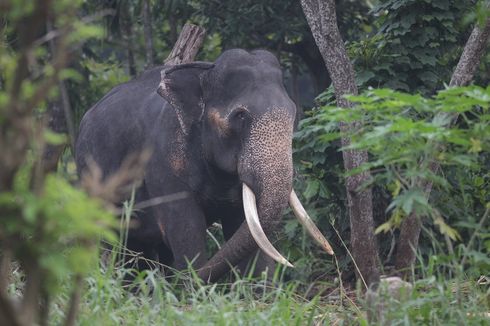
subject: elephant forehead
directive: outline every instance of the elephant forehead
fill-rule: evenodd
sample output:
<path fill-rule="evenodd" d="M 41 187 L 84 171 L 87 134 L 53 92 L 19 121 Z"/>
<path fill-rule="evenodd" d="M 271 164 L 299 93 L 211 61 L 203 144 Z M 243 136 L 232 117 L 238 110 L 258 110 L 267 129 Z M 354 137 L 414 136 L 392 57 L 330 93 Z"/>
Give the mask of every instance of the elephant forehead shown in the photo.
<path fill-rule="evenodd" d="M 216 63 L 219 64 L 227 63 L 234 64 L 244 64 L 264 61 L 269 63 L 271 65 L 279 66 L 279 63 L 276 57 L 270 52 L 266 50 L 258 50 L 248 51 L 241 49 L 230 49 L 225 51 L 217 58 Z"/>
<path fill-rule="evenodd" d="M 281 87 L 282 83 L 282 73 L 279 69 L 263 64 L 259 64 L 255 66 L 245 65 L 218 67 L 212 69 L 204 79 L 203 85 L 204 97 L 206 101 L 212 101 L 218 99 L 224 102 L 232 101 L 240 97 L 262 92 L 266 88 Z"/>
<path fill-rule="evenodd" d="M 216 79 L 219 85 L 224 89 L 236 87 L 247 87 L 261 85 L 265 85 L 282 84 L 282 71 L 276 67 L 272 67 L 269 65 L 261 62 L 255 65 L 241 65 L 230 67 L 226 67 L 222 69 L 217 69 Z"/>

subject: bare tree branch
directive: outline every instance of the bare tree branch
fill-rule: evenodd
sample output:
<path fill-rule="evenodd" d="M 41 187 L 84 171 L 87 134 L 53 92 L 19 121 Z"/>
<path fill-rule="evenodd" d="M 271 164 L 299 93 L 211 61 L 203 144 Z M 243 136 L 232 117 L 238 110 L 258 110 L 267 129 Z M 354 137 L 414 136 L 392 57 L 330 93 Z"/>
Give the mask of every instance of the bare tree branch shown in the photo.
<path fill-rule="evenodd" d="M 33 47 L 37 47 L 42 45 L 47 42 L 49 42 L 57 38 L 61 35 L 63 31 L 58 29 L 50 29 L 45 35 L 38 39 L 33 43 Z M 88 24 L 93 22 L 105 16 L 109 15 L 113 15 L 115 14 L 115 10 L 111 9 L 104 9 L 99 11 L 92 15 L 90 15 L 83 17 L 80 21 L 84 24 Z"/>
<path fill-rule="evenodd" d="M 52 102 L 48 107 L 48 128 L 57 133 L 68 133 L 71 147 L 73 150 L 75 139 L 75 129 L 72 115 L 71 106 L 67 89 L 64 81 L 59 79 L 58 82 L 59 93 L 59 98 Z M 51 171 L 55 171 L 57 166 L 58 161 L 65 147 L 65 144 L 58 145 L 46 144 L 41 162 L 44 174 Z M 49 47 L 52 58 L 56 56 L 57 47 L 55 38 L 51 38 L 49 41 Z M 47 27 L 48 35 L 54 31 L 53 23 L 48 20 Z M 58 36 L 63 37 L 62 30 Z"/>
<path fill-rule="evenodd" d="M 342 39 L 338 29 L 335 8 L 335 2 L 331 0 L 301 0 L 303 10 L 315 40 L 324 60 L 332 81 L 338 106 L 345 108 L 351 108 L 353 104 L 344 97 L 349 94 L 357 94 L 353 67 L 349 59 Z M 359 272 L 369 285 L 379 282 L 379 275 L 378 264 L 379 260 L 376 241 L 374 233 L 374 227 L 372 201 L 372 193 L 370 188 L 360 190 L 361 185 L 370 179 L 370 173 L 366 171 L 360 174 L 347 177 L 346 184 L 351 232 L 351 244 L 353 256 L 359 268 Z M 357 168 L 368 161 L 368 155 L 366 151 L 350 150 L 343 150 L 344 167 L 348 171 Z M 344 131 L 354 130 L 360 127 L 358 122 L 350 124 L 341 124 L 340 129 Z M 344 137 L 341 141 L 343 147 L 350 145 L 350 139 Z"/>

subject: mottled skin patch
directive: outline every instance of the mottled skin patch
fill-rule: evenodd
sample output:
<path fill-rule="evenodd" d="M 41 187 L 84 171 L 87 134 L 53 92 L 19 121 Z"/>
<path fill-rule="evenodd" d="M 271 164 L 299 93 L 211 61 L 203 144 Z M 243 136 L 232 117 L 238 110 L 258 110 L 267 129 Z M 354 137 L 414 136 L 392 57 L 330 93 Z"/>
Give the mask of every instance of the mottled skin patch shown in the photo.
<path fill-rule="evenodd" d="M 179 176 L 185 171 L 186 167 L 186 153 L 185 136 L 182 130 L 178 129 L 176 132 L 176 136 L 174 141 L 171 146 L 171 149 L 169 159 L 169 163 L 172 170 L 175 174 Z"/>
<path fill-rule="evenodd" d="M 259 203 L 262 214 L 266 215 L 270 214 L 274 211 L 278 211 L 277 202 L 284 198 L 284 193 L 288 194 L 291 190 L 292 170 L 292 145 L 293 123 L 294 117 L 287 110 L 280 108 L 272 108 L 258 118 L 253 120 L 251 127 L 249 139 L 245 144 L 242 158 L 243 162 L 243 167 L 251 172 L 254 176 L 260 176 L 262 180 L 257 180 L 260 186 L 260 193 L 258 197 L 267 198 L 267 200 Z M 262 197 L 263 194 L 267 194 L 266 196 Z"/>
<path fill-rule="evenodd" d="M 229 132 L 229 125 L 227 117 L 222 117 L 219 112 L 219 111 L 215 109 L 211 109 L 208 115 L 208 118 L 211 124 L 215 127 L 218 132 L 219 136 L 226 136 Z"/>

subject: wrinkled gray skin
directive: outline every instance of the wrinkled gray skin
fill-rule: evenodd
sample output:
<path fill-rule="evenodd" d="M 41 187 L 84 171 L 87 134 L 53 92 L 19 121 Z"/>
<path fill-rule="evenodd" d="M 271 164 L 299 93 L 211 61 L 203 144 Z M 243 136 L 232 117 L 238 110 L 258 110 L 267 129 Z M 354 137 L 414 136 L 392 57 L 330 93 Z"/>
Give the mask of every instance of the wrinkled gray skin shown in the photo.
<path fill-rule="evenodd" d="M 203 279 L 210 281 L 216 280 L 229 270 L 229 265 L 242 265 L 255 255 L 258 248 L 245 223 L 242 202 L 242 183 L 247 184 L 257 197 L 257 207 L 262 227 L 270 238 L 287 204 L 292 184 L 292 156 L 291 152 L 292 134 L 296 108 L 284 89 L 279 62 L 270 52 L 260 50 L 249 52 L 236 49 L 224 52 L 214 63 L 194 63 L 171 67 L 157 67 L 143 73 L 139 78 L 116 87 L 86 113 L 81 123 L 76 146 L 76 161 L 79 174 L 83 174 L 88 157 L 93 158 L 106 176 L 116 171 L 126 156 L 143 148 L 150 148 L 153 154 L 146 168 L 144 179 L 136 194 L 136 202 L 184 191 L 190 195 L 186 198 L 162 204 L 135 213 L 138 227 L 129 231 L 128 247 L 150 258 L 179 269 L 187 268 L 187 261 L 191 261 Z M 221 222 L 226 242 L 218 253 L 208 260 L 206 253 L 206 228 L 215 221 Z M 275 266 L 270 258 L 261 253 L 256 266 L 256 273 Z M 162 68 L 163 83 L 158 90 Z"/>

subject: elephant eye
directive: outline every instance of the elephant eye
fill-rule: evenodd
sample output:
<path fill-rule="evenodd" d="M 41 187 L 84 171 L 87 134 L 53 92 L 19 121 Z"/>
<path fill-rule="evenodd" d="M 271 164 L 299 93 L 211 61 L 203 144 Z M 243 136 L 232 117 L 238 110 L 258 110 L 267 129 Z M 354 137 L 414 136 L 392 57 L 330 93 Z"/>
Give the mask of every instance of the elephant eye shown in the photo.
<path fill-rule="evenodd" d="M 236 114 L 236 118 L 242 120 L 246 119 L 245 118 L 245 112 L 239 112 Z"/>
<path fill-rule="evenodd" d="M 240 121 L 246 120 L 247 119 L 249 115 L 249 111 L 244 106 L 240 106 L 233 110 L 233 111 L 230 116 L 231 116 L 231 120 Z"/>

